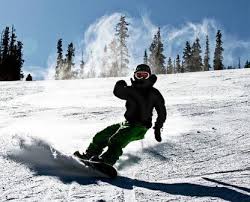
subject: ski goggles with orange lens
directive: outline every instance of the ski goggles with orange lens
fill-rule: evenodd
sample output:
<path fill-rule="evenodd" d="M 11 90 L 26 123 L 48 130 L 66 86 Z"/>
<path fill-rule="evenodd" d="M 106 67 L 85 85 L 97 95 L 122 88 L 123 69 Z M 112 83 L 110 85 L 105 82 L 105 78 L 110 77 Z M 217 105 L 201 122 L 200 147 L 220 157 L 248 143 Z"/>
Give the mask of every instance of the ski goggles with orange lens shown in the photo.
<path fill-rule="evenodd" d="M 134 75 L 137 79 L 148 79 L 150 75 L 148 72 L 144 71 L 137 71 L 139 72 L 135 72 Z"/>

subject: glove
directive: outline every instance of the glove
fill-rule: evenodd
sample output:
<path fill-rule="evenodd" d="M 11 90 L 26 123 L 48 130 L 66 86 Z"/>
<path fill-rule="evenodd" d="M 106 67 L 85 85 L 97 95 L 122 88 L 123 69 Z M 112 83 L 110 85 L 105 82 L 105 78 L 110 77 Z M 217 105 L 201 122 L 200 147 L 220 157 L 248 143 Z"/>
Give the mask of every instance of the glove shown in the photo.
<path fill-rule="evenodd" d="M 116 85 L 119 86 L 125 86 L 123 87 L 127 86 L 127 84 L 124 80 L 120 80 L 118 81 L 117 81 Z"/>
<path fill-rule="evenodd" d="M 154 127 L 154 129 L 155 139 L 159 142 L 163 141 L 162 140 L 161 135 L 161 129 L 159 128 Z"/>
<path fill-rule="evenodd" d="M 154 74 L 152 74 L 149 78 L 152 83 L 154 84 L 157 80 L 157 76 Z"/>

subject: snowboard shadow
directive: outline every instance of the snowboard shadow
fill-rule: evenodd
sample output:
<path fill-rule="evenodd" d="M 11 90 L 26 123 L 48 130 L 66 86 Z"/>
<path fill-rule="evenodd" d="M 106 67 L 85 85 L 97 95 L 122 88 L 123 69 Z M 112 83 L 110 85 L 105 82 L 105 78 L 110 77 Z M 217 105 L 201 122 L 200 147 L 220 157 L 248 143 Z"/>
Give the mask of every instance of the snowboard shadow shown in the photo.
<path fill-rule="evenodd" d="M 227 187 L 209 186 L 190 183 L 170 183 L 150 182 L 134 179 L 127 177 L 119 176 L 113 180 L 106 178 L 88 178 L 90 179 L 84 178 L 68 178 L 60 179 L 65 183 L 69 183 L 76 182 L 82 185 L 96 184 L 100 181 L 105 182 L 123 189 L 132 190 L 135 188 L 133 187 L 145 188 L 154 191 L 161 191 L 173 195 L 177 195 L 193 197 L 216 197 L 227 201 L 236 202 L 240 202 L 238 201 L 245 202 L 250 201 L 250 196 Z M 237 187 L 226 183 L 219 183 L 217 180 L 217 183 L 236 188 L 240 188 L 245 191 L 249 192 L 248 188 Z"/>
<path fill-rule="evenodd" d="M 216 183 L 227 186 L 230 186 L 244 191 L 250 193 L 250 189 L 245 187 L 233 185 L 227 183 L 212 179 L 206 177 L 202 177 L 203 179 L 208 181 Z"/>

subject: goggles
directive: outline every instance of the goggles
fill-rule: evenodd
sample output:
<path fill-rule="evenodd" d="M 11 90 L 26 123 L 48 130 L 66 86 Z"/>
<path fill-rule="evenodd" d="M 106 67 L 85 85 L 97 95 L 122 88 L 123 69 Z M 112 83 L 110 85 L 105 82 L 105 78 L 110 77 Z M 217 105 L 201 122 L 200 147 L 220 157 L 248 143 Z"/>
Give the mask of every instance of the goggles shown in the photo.
<path fill-rule="evenodd" d="M 150 75 L 148 72 L 144 71 L 139 71 L 134 73 L 135 78 L 140 79 L 148 79 Z"/>

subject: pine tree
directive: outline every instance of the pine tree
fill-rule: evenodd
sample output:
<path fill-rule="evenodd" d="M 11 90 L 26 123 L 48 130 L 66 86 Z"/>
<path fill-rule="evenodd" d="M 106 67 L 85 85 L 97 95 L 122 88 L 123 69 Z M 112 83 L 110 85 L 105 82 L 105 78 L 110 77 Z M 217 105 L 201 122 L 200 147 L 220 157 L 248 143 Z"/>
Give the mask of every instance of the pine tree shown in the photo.
<path fill-rule="evenodd" d="M 173 72 L 174 74 L 177 73 L 176 60 L 174 58 L 173 65 Z"/>
<path fill-rule="evenodd" d="M 80 70 L 79 74 L 81 74 L 77 77 L 81 78 L 84 78 L 84 69 L 85 63 L 83 57 L 83 49 L 82 52 L 80 64 Z"/>
<path fill-rule="evenodd" d="M 2 64 L 2 41 L 3 41 L 3 35 L 4 35 L 4 31 L 2 31 L 2 33 L 1 33 L 1 40 L 0 40 L 0 65 Z M 0 74 L 1 74 L 1 71 L 0 71 Z M 0 66 L 0 67 L 2 67 Z"/>
<path fill-rule="evenodd" d="M 209 44 L 209 39 L 207 34 L 206 37 L 206 45 L 205 49 L 204 62 L 204 71 L 209 71 L 210 67 L 209 60 L 210 60 L 210 56 L 208 55 L 210 55 Z"/>
<path fill-rule="evenodd" d="M 161 42 L 160 28 L 158 28 L 157 36 L 157 40 L 158 44 L 157 42 L 156 53 L 156 66 L 158 74 L 164 74 L 166 73 L 165 66 L 165 58 L 166 58 L 163 53 L 164 50 L 162 40 Z"/>
<path fill-rule="evenodd" d="M 185 72 L 184 61 L 182 61 L 181 68 L 181 73 L 184 73 Z"/>
<path fill-rule="evenodd" d="M 176 71 L 177 73 L 181 73 L 181 65 L 179 53 L 176 58 Z"/>
<path fill-rule="evenodd" d="M 89 70 L 87 78 L 88 76 L 88 78 L 92 78 L 96 77 L 95 64 L 94 58 L 93 57 L 93 53 L 91 49 L 90 54 L 90 56 L 88 64 L 89 64 Z"/>
<path fill-rule="evenodd" d="M 110 54 L 109 52 L 110 69 L 108 71 L 107 76 L 112 77 L 118 77 L 119 75 L 119 60 L 118 47 L 116 39 L 113 39 L 109 45 L 109 47 L 108 47 Z"/>
<path fill-rule="evenodd" d="M 64 75 L 64 79 L 71 79 L 72 77 L 72 68 L 74 64 L 73 61 L 73 57 L 75 56 L 74 52 L 75 50 L 72 42 L 68 45 L 67 54 L 64 56 L 66 56 L 65 65 Z"/>
<path fill-rule="evenodd" d="M 199 42 L 199 38 L 196 38 L 196 39 L 192 46 L 191 53 L 191 71 L 194 72 L 201 71 L 202 69 L 202 59 L 200 53 L 201 55 L 201 47 Z"/>
<path fill-rule="evenodd" d="M 6 80 L 9 81 L 14 80 L 15 68 L 15 62 L 14 50 L 15 36 L 14 31 L 12 26 L 12 30 L 11 37 L 8 35 L 10 34 L 9 27 L 6 27 L 4 34 L 3 43 L 4 44 L 3 47 L 3 61 L 2 61 L 4 76 L 3 74 L 4 79 L 2 80 Z M 8 32 L 6 35 L 6 31 Z M 6 42 L 7 41 L 9 42 Z"/>
<path fill-rule="evenodd" d="M 245 64 L 244 68 L 250 68 L 250 62 L 247 60 Z"/>
<path fill-rule="evenodd" d="M 166 58 L 164 54 L 163 53 L 164 49 L 163 44 L 161 40 L 160 27 L 159 27 L 156 35 L 154 35 L 154 37 L 153 41 L 150 46 L 149 51 L 150 49 L 149 63 L 152 68 L 154 73 L 159 74 L 164 74 L 166 73 L 165 64 L 165 60 Z"/>
<path fill-rule="evenodd" d="M 128 50 L 126 42 L 127 38 L 129 37 L 128 32 L 128 27 L 129 23 L 126 22 L 126 17 L 121 15 L 120 20 L 116 27 L 116 34 L 118 41 L 118 47 L 119 69 L 119 76 L 126 76 L 128 71 L 129 57 Z"/>
<path fill-rule="evenodd" d="M 148 64 L 148 59 L 147 50 L 145 48 L 143 61 L 144 64 Z"/>
<path fill-rule="evenodd" d="M 4 61 L 6 58 L 7 58 L 9 50 L 9 44 L 10 40 L 9 33 L 10 35 L 9 27 L 6 27 L 4 31 L 3 39 L 2 44 L 2 56 Z"/>
<path fill-rule="evenodd" d="M 14 26 L 12 26 L 10 38 L 10 41 L 8 50 L 8 54 L 6 58 L 6 67 L 8 68 L 6 74 L 8 76 L 7 80 L 19 80 L 18 73 L 16 73 L 17 69 L 16 54 L 16 45 L 15 47 L 16 41 L 17 36 L 16 38 L 15 30 Z"/>
<path fill-rule="evenodd" d="M 182 74 L 184 72 L 190 72 L 191 70 L 191 47 L 189 41 L 186 41 L 186 45 L 183 52 L 183 59 L 182 72 L 181 70 Z"/>
<path fill-rule="evenodd" d="M 9 51 L 9 55 L 14 55 L 15 53 L 15 47 L 16 39 L 17 37 L 15 33 L 15 29 L 13 25 L 12 27 L 10 41 Z"/>
<path fill-rule="evenodd" d="M 241 63 L 240 58 L 239 56 L 238 65 L 238 69 L 241 69 Z"/>
<path fill-rule="evenodd" d="M 103 77 L 107 77 L 108 75 L 108 65 L 109 67 L 108 62 L 108 49 L 107 45 L 105 45 L 103 51 L 102 64 L 102 68 L 100 76 Z"/>
<path fill-rule="evenodd" d="M 63 65 L 63 54 L 62 43 L 62 39 L 59 39 L 57 43 L 57 61 L 55 75 L 55 79 L 61 79 L 60 72 L 62 71 Z"/>
<path fill-rule="evenodd" d="M 224 50 L 222 46 L 222 34 L 220 30 L 218 30 L 216 36 L 216 45 L 214 55 L 213 66 L 214 64 L 214 70 L 223 70 L 224 67 L 223 62 L 223 55 L 222 55 Z"/>
<path fill-rule="evenodd" d="M 169 57 L 167 65 L 167 74 L 172 74 L 174 70 L 173 67 L 173 65 L 171 57 Z"/>
<path fill-rule="evenodd" d="M 4 31 L 3 30 L 3 35 L 1 43 L 1 58 L 0 75 L 0 80 L 10 80 L 10 74 L 8 65 L 8 61 L 9 45 L 10 40 L 9 33 L 9 27 L 6 27 Z"/>
<path fill-rule="evenodd" d="M 157 37 L 155 34 L 152 42 L 149 48 L 150 53 L 149 57 L 148 62 L 151 67 L 154 73 L 155 71 L 156 73 L 156 68 L 155 70 L 156 64 L 156 51 L 157 41 Z"/>
<path fill-rule="evenodd" d="M 22 69 L 21 69 L 23 65 L 24 62 L 22 50 L 23 48 L 23 43 L 21 41 L 17 41 L 16 50 L 16 60 L 17 64 L 15 74 L 15 80 L 19 80 L 23 78 L 24 76 L 22 72 Z"/>

